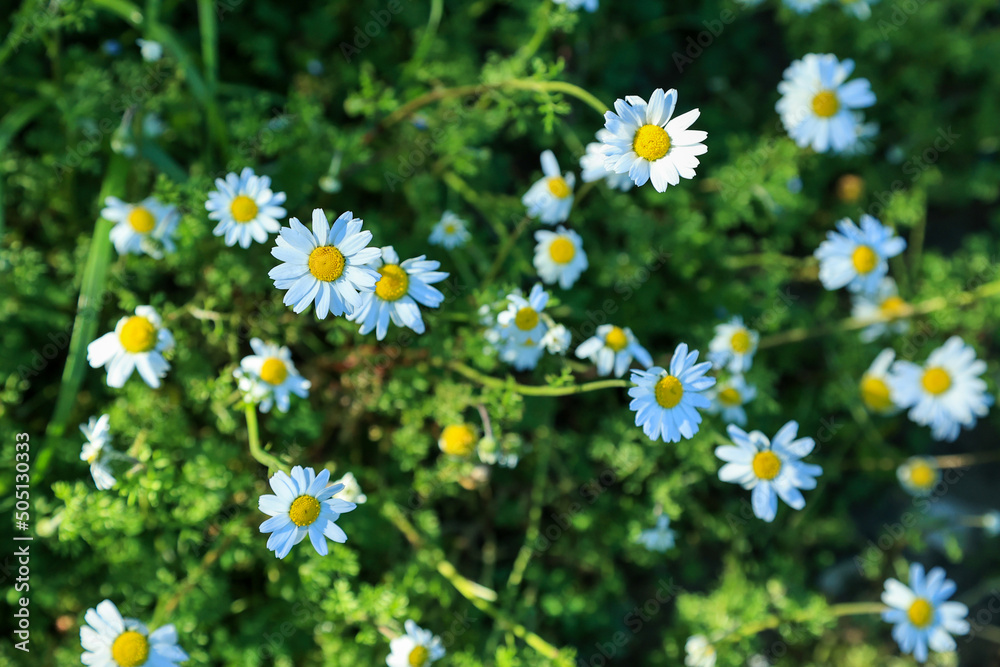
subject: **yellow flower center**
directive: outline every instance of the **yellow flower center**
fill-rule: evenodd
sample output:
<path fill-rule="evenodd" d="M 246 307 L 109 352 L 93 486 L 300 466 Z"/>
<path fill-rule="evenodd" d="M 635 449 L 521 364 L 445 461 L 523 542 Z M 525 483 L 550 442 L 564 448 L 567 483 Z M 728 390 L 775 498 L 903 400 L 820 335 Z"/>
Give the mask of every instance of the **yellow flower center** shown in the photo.
<path fill-rule="evenodd" d="M 926 370 L 922 378 L 922 385 L 927 392 L 933 395 L 939 395 L 945 392 L 951 387 L 952 381 L 947 371 L 940 367 L 933 367 Z"/>
<path fill-rule="evenodd" d="M 900 296 L 890 296 L 883 301 L 880 305 L 880 311 L 885 317 L 892 318 L 899 317 L 904 314 L 907 308 L 906 302 Z"/>
<path fill-rule="evenodd" d="M 308 260 L 309 271 L 317 280 L 328 282 L 337 280 L 343 273 L 345 266 L 345 259 L 339 249 L 334 246 L 319 246 L 310 253 Z"/>
<path fill-rule="evenodd" d="M 239 195 L 233 199 L 230 208 L 232 216 L 237 223 L 246 223 L 256 218 L 258 211 L 258 207 L 255 201 L 246 195 Z"/>
<path fill-rule="evenodd" d="M 770 449 L 756 453 L 752 462 L 752 466 L 754 473 L 759 479 L 766 480 L 772 480 L 779 474 L 782 467 L 781 460 Z"/>
<path fill-rule="evenodd" d="M 552 260 L 557 263 L 562 264 L 570 263 L 575 255 L 575 247 L 572 241 L 565 237 L 560 236 L 553 240 L 549 248 L 549 253 Z"/>
<path fill-rule="evenodd" d="M 407 294 L 409 282 L 409 278 L 407 272 L 398 265 L 387 264 L 378 269 L 381 276 L 375 287 L 375 292 L 378 297 L 386 301 L 394 301 L 398 300 Z"/>
<path fill-rule="evenodd" d="M 844 174 L 838 181 L 836 187 L 837 196 L 843 201 L 850 203 L 856 202 L 861 197 L 864 192 L 864 180 L 859 176 L 852 174 Z"/>
<path fill-rule="evenodd" d="M 570 196 L 571 190 L 565 179 L 559 176 L 558 176 L 548 178 L 547 184 L 552 195 L 560 199 Z"/>
<path fill-rule="evenodd" d="M 444 231 L 445 233 L 450 235 L 455 233 L 456 229 L 455 225 L 449 223 L 444 226 Z"/>
<path fill-rule="evenodd" d="M 659 380 L 655 386 L 654 392 L 656 401 L 661 407 L 669 409 L 676 407 L 680 402 L 684 393 L 683 385 L 679 379 L 671 375 L 666 375 Z"/>
<path fill-rule="evenodd" d="M 441 449 L 447 454 L 455 456 L 467 456 L 472 453 L 476 440 L 475 434 L 472 428 L 467 425 L 462 424 L 458 425 L 450 425 L 444 428 L 441 435 L 439 444 Z"/>
<path fill-rule="evenodd" d="M 917 598 L 911 605 L 907 612 L 907 615 L 911 623 L 918 628 L 923 628 L 931 624 L 934 610 L 932 605 L 926 600 L 922 598 Z"/>
<path fill-rule="evenodd" d="M 937 479 L 936 470 L 930 465 L 923 461 L 918 461 L 911 466 L 909 472 L 909 477 L 912 484 L 917 487 L 923 489 L 929 488 L 935 484 Z"/>
<path fill-rule="evenodd" d="M 139 667 L 145 664 L 149 656 L 149 643 L 146 637 L 136 631 L 126 631 L 117 637 L 111 647 L 112 658 L 119 667 Z"/>
<path fill-rule="evenodd" d="M 296 526 L 301 527 L 308 526 L 315 522 L 320 512 L 320 503 L 315 497 L 308 495 L 303 495 L 296 498 L 291 505 L 289 511 L 289 518 Z"/>
<path fill-rule="evenodd" d="M 530 331 L 537 327 L 539 322 L 539 315 L 533 308 L 525 307 L 518 310 L 515 316 L 515 326 L 522 331 Z"/>
<path fill-rule="evenodd" d="M 633 139 L 633 150 L 639 156 L 649 161 L 659 160 L 667 154 L 671 146 L 670 137 L 664 128 L 656 125 L 646 124 L 639 128 Z"/>
<path fill-rule="evenodd" d="M 622 328 L 615 326 L 607 333 L 605 340 L 605 345 L 609 348 L 616 352 L 623 350 L 627 346 L 628 342 L 627 336 Z"/>
<path fill-rule="evenodd" d="M 872 376 L 865 376 L 862 380 L 860 387 L 862 399 L 866 406 L 871 410 L 878 412 L 883 412 L 888 410 L 894 406 L 890 396 L 890 390 L 887 384 L 883 379 Z"/>
<path fill-rule="evenodd" d="M 261 369 L 260 374 L 261 379 L 269 384 L 277 386 L 282 384 L 286 380 L 288 373 L 287 367 L 281 359 L 274 357 L 269 357 L 264 362 Z"/>
<path fill-rule="evenodd" d="M 720 391 L 717 397 L 720 403 L 728 407 L 739 406 L 742 402 L 742 397 L 739 391 L 732 387 L 727 387 Z"/>
<path fill-rule="evenodd" d="M 147 209 L 140 206 L 135 206 L 128 215 L 128 222 L 135 231 L 142 234 L 149 233 L 155 227 L 155 216 Z"/>
<path fill-rule="evenodd" d="M 157 329 L 147 318 L 139 316 L 132 316 L 126 321 L 119 335 L 121 344 L 126 351 L 133 354 L 147 352 L 155 347 L 157 340 Z"/>
<path fill-rule="evenodd" d="M 858 273 L 863 275 L 872 271 L 876 266 L 878 262 L 878 257 L 871 247 L 864 245 L 860 245 L 852 252 L 852 262 L 855 269 Z"/>
<path fill-rule="evenodd" d="M 731 340 L 731 346 L 734 352 L 738 354 L 744 354 L 750 350 L 751 344 L 751 339 L 749 334 L 746 329 L 741 329 L 732 335 Z"/>
<path fill-rule="evenodd" d="M 412 667 L 424 667 L 428 660 L 430 655 L 429 651 L 426 647 L 418 645 L 419 646 L 414 647 L 410 653 L 408 659 L 409 664 Z"/>
<path fill-rule="evenodd" d="M 839 110 L 840 106 L 838 98 L 834 92 L 827 90 L 823 90 L 814 96 L 812 103 L 812 108 L 815 114 L 822 118 L 828 118 L 834 116 Z"/>

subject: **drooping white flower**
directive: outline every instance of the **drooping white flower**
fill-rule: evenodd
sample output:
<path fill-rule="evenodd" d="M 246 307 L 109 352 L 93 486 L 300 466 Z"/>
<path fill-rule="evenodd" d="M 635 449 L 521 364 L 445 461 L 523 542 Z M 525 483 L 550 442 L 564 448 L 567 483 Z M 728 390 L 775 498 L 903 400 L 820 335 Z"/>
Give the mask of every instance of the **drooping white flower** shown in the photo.
<path fill-rule="evenodd" d="M 261 412 L 268 413 L 275 403 L 279 412 L 287 412 L 290 406 L 290 395 L 294 394 L 302 398 L 307 398 L 311 383 L 300 375 L 291 357 L 291 352 L 288 347 L 267 343 L 256 337 L 251 339 L 250 344 L 254 353 L 241 359 L 240 368 L 234 371 L 234 376 L 239 380 L 239 387 L 244 396 L 244 400 L 249 403 L 259 403 Z"/>
<path fill-rule="evenodd" d="M 639 344 L 629 327 L 624 328 L 609 324 L 604 324 L 597 327 L 594 335 L 579 345 L 575 353 L 579 359 L 588 359 L 596 365 L 598 374 L 604 376 L 612 374 L 620 378 L 627 372 L 633 361 L 637 360 L 647 370 L 653 363 L 652 357 L 646 349 Z"/>
<path fill-rule="evenodd" d="M 135 369 L 150 387 L 157 388 L 171 366 L 162 354 L 174 347 L 174 339 L 169 330 L 162 326 L 162 321 L 154 308 L 145 304 L 136 308 L 135 315 L 122 317 L 118 322 L 113 332 L 109 332 L 89 344 L 87 358 L 92 368 L 106 367 L 108 387 L 122 388 Z"/>
<path fill-rule="evenodd" d="M 563 222 L 568 218 L 574 199 L 573 190 L 575 179 L 573 172 L 567 172 L 564 176 L 560 171 L 558 163 L 552 151 L 547 149 L 541 155 L 543 178 L 536 181 L 522 198 L 522 203 L 528 208 L 527 215 L 532 218 L 537 218 L 543 223 L 550 225 Z"/>

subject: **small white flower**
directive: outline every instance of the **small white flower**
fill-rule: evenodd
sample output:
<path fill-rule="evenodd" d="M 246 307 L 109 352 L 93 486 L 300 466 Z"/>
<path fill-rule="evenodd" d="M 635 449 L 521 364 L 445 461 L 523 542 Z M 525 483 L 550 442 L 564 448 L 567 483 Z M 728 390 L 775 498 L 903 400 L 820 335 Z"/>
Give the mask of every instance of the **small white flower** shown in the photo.
<path fill-rule="evenodd" d="M 348 472 L 343 477 L 333 482 L 334 487 L 342 484 L 343 488 L 337 495 L 340 499 L 351 503 L 360 504 L 364 504 L 367 498 L 355 476 L 352 472 Z"/>
<path fill-rule="evenodd" d="M 718 384 L 707 392 L 708 397 L 713 401 L 707 411 L 711 414 L 720 414 L 726 423 L 734 423 L 741 426 L 745 425 L 747 421 L 746 411 L 743 406 L 756 397 L 756 387 L 747 383 L 742 375 L 734 375 L 729 379 Z"/>
<path fill-rule="evenodd" d="M 846 286 L 850 292 L 876 293 L 888 270 L 888 259 L 900 254 L 906 247 L 906 241 L 896 235 L 890 227 L 884 226 L 875 218 L 862 213 L 860 228 L 846 217 L 837 223 L 838 231 L 828 231 L 827 236 L 814 253 L 820 263 L 819 278 L 826 290 L 834 290 Z"/>
<path fill-rule="evenodd" d="M 594 335 L 579 345 L 575 352 L 576 356 L 581 359 L 588 359 L 595 364 L 599 375 L 605 376 L 613 373 L 617 377 L 623 377 L 635 358 L 646 370 L 652 366 L 653 360 L 648 351 L 638 343 L 630 328 L 604 324 L 597 327 Z"/>
<path fill-rule="evenodd" d="M 467 223 L 451 211 L 445 211 L 441 219 L 434 227 L 429 238 L 429 243 L 433 245 L 440 245 L 450 250 L 465 245 L 471 237 L 467 229 Z"/>
<path fill-rule="evenodd" d="M 867 408 L 874 413 L 883 414 L 890 414 L 899 410 L 893 397 L 891 374 L 892 365 L 895 357 L 895 352 L 888 348 L 880 352 L 869 368 L 863 375 L 859 387 L 862 400 Z"/>
<path fill-rule="evenodd" d="M 702 419 L 697 409 L 707 409 L 710 405 L 709 399 L 702 393 L 716 383 L 715 378 L 704 376 L 711 367 L 711 362 L 696 363 L 699 353 L 695 351 L 689 351 L 686 344 L 680 343 L 671 358 L 669 371 L 655 366 L 646 371 L 632 370 L 631 381 L 637 385 L 628 390 L 628 395 L 633 398 L 628 407 L 636 413 L 635 422 L 651 440 L 661 439 L 665 442 L 679 442 L 682 438 L 690 439 L 697 433 Z"/>
<path fill-rule="evenodd" d="M 838 0 L 845 12 L 849 13 L 862 20 L 867 20 L 871 15 L 871 5 L 876 4 L 878 0 Z"/>
<path fill-rule="evenodd" d="M 556 354 L 561 355 L 565 353 L 571 345 L 572 337 L 568 329 L 561 323 L 550 328 L 545 334 L 542 339 L 542 343 L 550 354 Z"/>
<path fill-rule="evenodd" d="M 934 490 L 941 478 L 940 470 L 935 459 L 927 457 L 911 457 L 897 468 L 897 478 L 904 489 L 911 495 L 919 497 L 929 496 Z"/>
<path fill-rule="evenodd" d="M 502 339 L 511 339 L 521 343 L 529 341 L 533 344 L 539 344 L 549 327 L 542 317 L 542 312 L 548 303 L 549 295 L 540 284 L 536 283 L 532 288 L 526 300 L 518 291 L 507 295 L 508 307 L 497 315 L 497 330 L 500 334 Z"/>
<path fill-rule="evenodd" d="M 137 204 L 129 204 L 115 197 L 108 196 L 105 200 L 105 205 L 100 215 L 109 221 L 116 223 L 109 233 L 118 255 L 144 253 L 156 259 L 162 258 L 161 248 L 170 254 L 176 250 L 173 238 L 179 219 L 178 211 L 174 206 L 162 204 L 152 196 Z"/>
<path fill-rule="evenodd" d="M 562 289 L 569 289 L 588 266 L 587 255 L 583 248 L 582 239 L 577 233 L 560 225 L 555 231 L 540 230 L 535 232 L 536 245 L 533 263 L 542 281 L 547 284 L 558 282 Z"/>
<path fill-rule="evenodd" d="M 88 609 L 85 615 L 85 623 L 80 630 L 81 645 L 84 651 L 81 657 L 82 664 L 92 667 L 174 667 L 179 663 L 189 659 L 187 654 L 179 647 L 177 631 L 172 624 L 165 625 L 150 633 L 144 624 L 135 619 L 123 617 L 114 603 L 105 599 L 94 608 Z"/>
<path fill-rule="evenodd" d="M 727 323 L 720 324 L 715 327 L 715 336 L 709 345 L 709 359 L 715 366 L 726 369 L 733 373 L 744 373 L 751 368 L 753 359 L 759 340 L 759 334 L 755 331 L 747 329 L 741 316 L 735 316 Z"/>
<path fill-rule="evenodd" d="M 234 371 L 234 375 L 239 381 L 239 386 L 246 402 L 259 403 L 261 411 L 265 413 L 270 411 L 272 404 L 276 404 L 278 412 L 287 412 L 290 406 L 290 395 L 294 394 L 302 398 L 307 398 L 311 383 L 300 375 L 293 362 L 289 348 L 264 342 L 258 338 L 251 338 L 250 345 L 255 353 L 241 359 L 240 368 Z"/>
<path fill-rule="evenodd" d="M 908 306 L 904 300 L 898 296 L 898 290 L 895 280 L 890 277 L 886 276 L 880 282 L 875 292 L 870 294 L 862 293 L 856 293 L 852 295 L 852 317 L 861 320 L 873 320 L 875 323 L 863 329 L 860 334 L 861 341 L 868 343 L 873 341 L 889 332 L 903 334 L 909 331 L 910 323 L 904 316 L 908 311 Z"/>
<path fill-rule="evenodd" d="M 136 308 L 135 315 L 122 317 L 118 322 L 114 331 L 105 334 L 88 345 L 88 362 L 92 368 L 106 367 L 108 387 L 122 388 L 135 369 L 150 387 L 157 388 L 170 367 L 162 353 L 174 347 L 174 340 L 170 332 L 162 326 L 161 319 L 153 307 L 144 305 Z"/>
<path fill-rule="evenodd" d="M 660 552 L 665 552 L 674 547 L 675 543 L 675 532 L 669 528 L 670 520 L 667 515 L 661 514 L 657 520 L 656 527 L 642 531 L 635 541 L 651 551 Z"/>
<path fill-rule="evenodd" d="M 408 619 L 404 624 L 406 633 L 391 640 L 390 645 L 390 654 L 386 659 L 387 667 L 425 667 L 442 658 L 446 652 L 439 637 L 435 636 L 428 630 L 421 629 L 414 621 Z"/>
<path fill-rule="evenodd" d="M 280 559 L 285 558 L 293 546 L 304 540 L 307 535 L 317 553 L 324 557 L 328 552 L 327 539 L 340 543 L 347 542 L 347 535 L 335 522 L 344 514 L 355 509 L 357 504 L 332 497 L 346 488 L 340 484 L 328 485 L 329 471 L 325 469 L 318 474 L 310 467 L 294 466 L 290 476 L 282 471 L 277 472 L 268 480 L 275 495 L 262 495 L 259 499 L 259 510 L 272 517 L 260 525 L 260 533 L 271 533 L 266 546 Z"/>
<path fill-rule="evenodd" d="M 997 537 L 1000 533 L 1000 511 L 993 510 L 982 515 L 982 526 L 986 535 L 990 537 Z"/>
<path fill-rule="evenodd" d="M 142 58 L 147 62 L 156 62 L 163 56 L 163 47 L 159 42 L 138 38 L 136 43 L 140 48 Z"/>
<path fill-rule="evenodd" d="M 557 4 L 564 4 L 569 10 L 577 10 L 582 7 L 586 9 L 586 11 L 593 13 L 597 10 L 599 4 L 599 0 L 552 0 Z"/>
<path fill-rule="evenodd" d="M 110 419 L 108 415 L 103 415 L 99 418 L 91 417 L 88 423 L 79 427 L 86 439 L 81 451 L 80 460 L 88 462 L 93 479 L 98 489 L 103 490 L 111 489 L 116 482 L 111 470 L 111 462 L 121 457 L 110 446 L 111 436 L 109 423 Z"/>
<path fill-rule="evenodd" d="M 527 215 L 532 218 L 539 218 L 541 222 L 550 225 L 563 222 L 568 218 L 574 200 L 573 189 L 575 182 L 575 175 L 568 171 L 564 176 L 560 172 L 559 165 L 552 151 L 547 149 L 541 155 L 541 163 L 544 176 L 533 184 L 526 194 L 522 198 L 522 203 L 528 208 Z"/>
<path fill-rule="evenodd" d="M 537 341 L 531 338 L 521 339 L 514 337 L 503 340 L 498 344 L 499 358 L 519 371 L 534 370 L 546 350 L 545 337 L 543 333 L 542 338 Z"/>
<path fill-rule="evenodd" d="M 785 5 L 797 13 L 802 14 L 806 14 L 810 13 L 824 2 L 824 0 L 783 0 Z"/>
<path fill-rule="evenodd" d="M 608 187 L 625 192 L 631 189 L 634 184 L 628 173 L 617 173 L 613 171 L 609 171 L 605 164 L 605 144 L 615 137 L 607 130 L 602 128 L 596 134 L 597 142 L 587 143 L 585 154 L 580 158 L 581 180 L 586 183 L 598 181 L 602 179 L 606 180 Z"/>
<path fill-rule="evenodd" d="M 685 645 L 685 663 L 686 667 L 714 667 L 717 657 L 716 650 L 704 635 L 698 635 L 689 637 Z"/>
<path fill-rule="evenodd" d="M 937 652 L 949 652 L 956 650 L 956 644 L 951 635 L 966 635 L 969 631 L 969 624 L 965 619 L 970 611 L 963 603 L 948 601 L 957 588 L 954 582 L 946 578 L 946 573 L 942 568 L 936 567 L 926 574 L 921 564 L 911 563 L 909 573 L 909 587 L 894 578 L 886 579 L 882 601 L 892 609 L 882 613 L 883 621 L 894 624 L 892 635 L 904 654 L 912 654 L 917 661 L 923 663 L 928 659 L 928 647 Z"/>
<path fill-rule="evenodd" d="M 286 198 L 285 192 L 271 192 L 269 176 L 257 176 L 250 167 L 245 167 L 239 175 L 230 172 L 223 181 L 220 177 L 215 180 L 216 190 L 209 193 L 205 206 L 209 212 L 208 217 L 219 222 L 212 232 L 216 236 L 224 236 L 226 245 L 233 246 L 238 242 L 242 248 L 248 248 L 253 240 L 265 244 L 270 234 L 277 233 L 281 227 L 279 220 L 287 214 L 282 205 Z"/>

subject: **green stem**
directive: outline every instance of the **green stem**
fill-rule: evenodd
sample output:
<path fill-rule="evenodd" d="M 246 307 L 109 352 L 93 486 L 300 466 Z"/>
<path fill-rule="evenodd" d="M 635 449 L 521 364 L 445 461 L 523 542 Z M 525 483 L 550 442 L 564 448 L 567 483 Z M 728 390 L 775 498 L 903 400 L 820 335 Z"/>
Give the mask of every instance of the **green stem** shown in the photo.
<path fill-rule="evenodd" d="M 512 59 L 515 71 L 520 71 L 528 61 L 539 49 L 547 36 L 550 26 L 551 2 L 545 1 L 540 8 L 536 30 L 531 39 L 523 46 L 517 52 Z"/>
<path fill-rule="evenodd" d="M 207 83 L 210 89 L 214 92 L 218 77 L 218 30 L 216 10 L 217 3 L 213 0 L 198 0 L 198 11 L 201 36 L 202 57 Z"/>
<path fill-rule="evenodd" d="M 509 389 L 524 396 L 547 396 L 551 397 L 571 395 L 610 388 L 627 388 L 633 386 L 630 381 L 622 379 L 615 379 L 596 381 L 576 385 L 558 386 L 539 386 L 525 385 L 514 382 L 512 378 L 502 379 L 486 375 L 459 361 L 451 361 L 446 364 L 448 368 L 471 380 L 490 388 Z"/>
<path fill-rule="evenodd" d="M 439 28 L 443 13 L 444 0 L 431 0 L 431 8 L 427 25 L 422 35 L 412 58 L 406 69 L 410 72 L 419 70 L 422 63 L 433 42 Z"/>
<path fill-rule="evenodd" d="M 531 222 L 530 216 L 525 216 L 507 235 L 483 281 L 483 287 L 490 285 L 497 276 L 504 262 L 514 247 L 517 240 Z"/>
<path fill-rule="evenodd" d="M 249 448 L 252 457 L 257 461 L 268 468 L 272 474 L 277 470 L 282 470 L 288 473 L 288 466 L 275 456 L 265 451 L 260 444 L 256 405 L 249 403 L 245 403 L 245 412 L 247 424 Z"/>
<path fill-rule="evenodd" d="M 774 629 L 783 623 L 802 623 L 813 619 L 817 616 L 813 610 L 807 610 L 790 616 L 786 618 L 781 618 L 775 615 L 771 615 L 759 622 L 740 627 L 718 641 L 733 641 L 752 636 L 764 631 Z M 835 617 L 840 617 L 873 614 L 879 614 L 889 608 L 881 602 L 858 602 L 856 603 L 845 603 L 834 605 L 828 608 L 828 612 Z"/>
<path fill-rule="evenodd" d="M 545 483 L 548 475 L 549 461 L 553 449 L 551 440 L 539 445 L 540 449 L 536 468 L 531 497 L 531 504 L 529 512 L 529 522 L 524 542 L 516 558 L 506 585 L 509 593 L 513 595 L 514 591 L 520 584 L 534 551 L 532 545 L 536 543 L 539 535 L 544 497 Z"/>

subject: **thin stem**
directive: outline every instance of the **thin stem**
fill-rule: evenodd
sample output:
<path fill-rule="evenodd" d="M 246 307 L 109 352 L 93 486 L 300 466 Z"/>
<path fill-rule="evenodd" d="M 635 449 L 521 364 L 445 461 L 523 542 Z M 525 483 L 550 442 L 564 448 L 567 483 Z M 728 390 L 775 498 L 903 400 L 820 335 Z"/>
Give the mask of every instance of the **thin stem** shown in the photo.
<path fill-rule="evenodd" d="M 451 361 L 446 364 L 448 368 L 471 380 L 490 388 L 508 388 L 515 392 L 524 396 L 548 396 L 553 397 L 571 395 L 610 388 L 627 388 L 633 386 L 630 381 L 622 379 L 615 379 L 596 381 L 581 384 L 562 386 L 539 386 L 525 385 L 514 382 L 512 378 L 502 379 L 486 375 L 459 361 Z"/>
<path fill-rule="evenodd" d="M 517 52 L 512 59 L 516 71 L 521 70 L 527 62 L 538 51 L 545 39 L 550 28 L 550 24 L 549 19 L 551 11 L 551 2 L 544 2 L 540 8 L 537 27 L 535 32 L 530 40 L 523 46 Z"/>
<path fill-rule="evenodd" d="M 529 520 L 524 542 L 516 558 L 506 585 L 509 593 L 513 594 L 515 589 L 520 585 L 534 550 L 532 545 L 537 542 L 540 530 L 544 493 L 552 447 L 552 441 L 547 441 L 539 445 L 540 449 L 538 458 L 530 501 Z"/>
<path fill-rule="evenodd" d="M 740 627 L 723 637 L 718 641 L 733 641 L 752 636 L 764 631 L 776 628 L 783 623 L 802 623 L 815 618 L 815 612 L 810 610 L 794 614 L 787 618 L 782 618 L 772 615 L 759 622 Z M 831 606 L 827 611 L 835 617 L 840 617 L 873 614 L 879 614 L 889 608 L 881 602 L 857 602 L 855 603 L 844 603 Z"/>
<path fill-rule="evenodd" d="M 275 456 L 265 451 L 260 445 L 257 412 L 255 404 L 250 403 L 245 404 L 245 411 L 248 433 L 249 448 L 251 455 L 255 460 L 269 468 L 269 472 L 272 473 L 277 470 L 282 470 L 288 473 L 288 466 Z"/>
<path fill-rule="evenodd" d="M 506 237 L 483 281 L 483 287 L 487 286 L 491 284 L 498 274 L 504 262 L 510 253 L 517 240 L 531 222 L 530 216 L 525 216 Z"/>
<path fill-rule="evenodd" d="M 407 66 L 407 70 L 412 72 L 419 70 L 423 60 L 426 56 L 435 37 L 441 21 L 443 13 L 444 0 L 432 0 L 430 13 L 427 24 L 412 58 Z"/>

